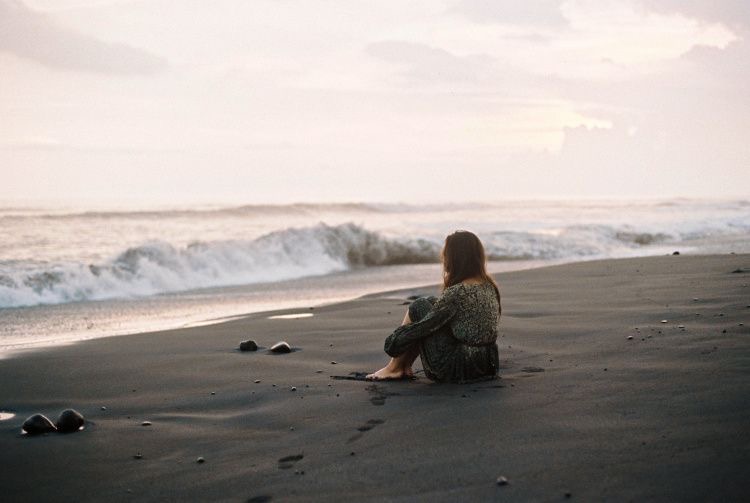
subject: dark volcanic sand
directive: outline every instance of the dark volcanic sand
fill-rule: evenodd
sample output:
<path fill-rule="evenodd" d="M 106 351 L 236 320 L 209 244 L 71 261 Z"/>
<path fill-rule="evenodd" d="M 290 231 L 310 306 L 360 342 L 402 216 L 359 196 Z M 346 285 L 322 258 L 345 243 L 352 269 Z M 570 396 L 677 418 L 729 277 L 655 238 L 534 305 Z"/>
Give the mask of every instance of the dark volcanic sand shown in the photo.
<path fill-rule="evenodd" d="M 0 360 L 0 410 L 18 414 L 0 423 L 0 485 L 3 501 L 118 501 L 122 500 L 339 501 L 558 501 L 570 492 L 572 500 L 646 501 L 739 501 L 747 498 L 750 470 L 750 275 L 731 272 L 750 266 L 749 255 L 699 256 L 682 255 L 574 264 L 500 275 L 504 309 L 499 340 L 503 379 L 471 385 L 440 385 L 425 380 L 372 383 L 328 377 L 375 370 L 384 364 L 383 339 L 402 319 L 404 298 L 415 293 L 435 293 L 434 287 L 371 297 L 315 309 L 313 318 L 268 320 L 268 313 L 211 326 L 94 340 Z M 66 408 L 78 409 L 88 420 L 84 431 L 29 438 L 19 435 L 23 420 L 37 411 L 53 418 Z M 284 339 L 296 349 L 288 355 L 237 351 L 238 343 L 251 338 L 264 348 Z M 507 477 L 508 485 L 497 485 L 499 476 Z"/>

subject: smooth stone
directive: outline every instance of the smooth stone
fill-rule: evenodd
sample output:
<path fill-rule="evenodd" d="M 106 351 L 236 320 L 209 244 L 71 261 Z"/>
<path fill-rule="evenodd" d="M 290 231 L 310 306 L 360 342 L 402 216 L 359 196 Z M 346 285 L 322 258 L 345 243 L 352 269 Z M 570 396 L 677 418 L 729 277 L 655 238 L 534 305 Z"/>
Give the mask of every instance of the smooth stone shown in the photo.
<path fill-rule="evenodd" d="M 255 382 L 253 383 L 257 383 L 256 384 L 261 382 L 262 381 L 257 379 L 253 381 Z"/>
<path fill-rule="evenodd" d="M 141 426 L 150 426 L 153 424 L 149 421 L 143 421 L 141 424 Z"/>
<path fill-rule="evenodd" d="M 107 407 L 106 406 L 102 406 L 100 409 L 100 410 L 105 411 L 107 410 Z"/>
<path fill-rule="evenodd" d="M 55 425 L 45 416 L 41 414 L 35 414 L 26 419 L 21 428 L 28 434 L 33 435 L 46 433 L 56 431 Z"/>
<path fill-rule="evenodd" d="M 142 459 L 143 457 L 143 455 L 139 453 L 138 453 L 133 456 L 134 459 Z"/>
<path fill-rule="evenodd" d="M 674 255 L 680 255 L 680 252 L 679 251 L 675 251 L 671 254 Z"/>
<path fill-rule="evenodd" d="M 64 432 L 74 432 L 79 430 L 85 424 L 84 416 L 74 409 L 67 409 L 61 413 L 56 423 L 57 431 Z"/>
<path fill-rule="evenodd" d="M 668 320 L 661 320 L 661 323 L 665 324 L 668 323 Z"/>
<path fill-rule="evenodd" d="M 257 343 L 253 340 L 248 340 L 240 343 L 239 348 L 242 351 L 255 351 L 259 348 L 258 347 Z"/>
<path fill-rule="evenodd" d="M 678 328 L 683 329 L 686 327 L 683 325 L 678 325 Z"/>
<path fill-rule="evenodd" d="M 632 340 L 633 338 L 633 336 L 628 336 L 627 338 L 628 340 Z"/>
<path fill-rule="evenodd" d="M 504 476 L 499 476 L 497 479 L 496 483 L 501 486 L 508 485 L 508 479 Z"/>
<path fill-rule="evenodd" d="M 205 459 L 202 457 L 198 457 L 196 460 L 196 462 L 200 464 L 205 462 Z"/>
<path fill-rule="evenodd" d="M 271 352 L 278 353 L 289 353 L 291 352 L 291 348 L 289 344 L 288 343 L 284 341 L 280 341 L 272 346 L 270 349 Z"/>

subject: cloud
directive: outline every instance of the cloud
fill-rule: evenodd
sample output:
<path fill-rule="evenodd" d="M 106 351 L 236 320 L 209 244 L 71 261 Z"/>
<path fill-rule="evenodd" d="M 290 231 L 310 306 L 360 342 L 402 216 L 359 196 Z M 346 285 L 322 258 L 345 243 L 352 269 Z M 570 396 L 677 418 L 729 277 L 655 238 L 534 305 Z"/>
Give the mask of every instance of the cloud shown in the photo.
<path fill-rule="evenodd" d="M 124 75 L 145 75 L 154 74 L 165 69 L 167 65 L 166 60 L 147 51 L 119 43 L 109 43 L 73 31 L 59 25 L 51 17 L 28 8 L 22 2 L 15 0 L 0 0 L 0 50 L 31 60 L 53 69 Z"/>
<path fill-rule="evenodd" d="M 541 25 L 555 27 L 566 26 L 567 22 L 560 9 L 562 0 L 460 0 L 450 11 L 461 14 L 472 21 L 479 23 L 498 23 L 502 24 L 532 26 Z"/>
<path fill-rule="evenodd" d="M 746 0 L 714 0 L 710 1 L 700 0 L 637 0 L 641 5 L 650 10 L 662 13 L 675 13 L 708 22 L 719 22 L 731 28 L 750 29 L 750 2 Z"/>
<path fill-rule="evenodd" d="M 382 41 L 368 45 L 366 51 L 369 55 L 391 63 L 399 64 L 404 66 L 403 75 L 411 79 L 438 82 L 469 82 L 478 80 L 494 62 L 493 58 L 482 54 L 474 54 L 466 56 L 458 56 L 446 50 L 429 46 L 425 44 L 403 41 Z"/>

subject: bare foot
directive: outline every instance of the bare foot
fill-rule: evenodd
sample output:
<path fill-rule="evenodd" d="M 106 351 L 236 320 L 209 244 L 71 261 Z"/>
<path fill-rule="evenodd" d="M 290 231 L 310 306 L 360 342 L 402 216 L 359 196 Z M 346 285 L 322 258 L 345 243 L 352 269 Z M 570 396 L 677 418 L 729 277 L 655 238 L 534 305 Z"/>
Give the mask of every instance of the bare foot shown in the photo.
<path fill-rule="evenodd" d="M 412 376 L 413 374 L 410 367 L 408 370 L 399 369 L 395 369 L 395 370 L 388 366 L 387 366 L 374 373 L 366 375 L 366 380 L 386 380 L 401 379 Z"/>

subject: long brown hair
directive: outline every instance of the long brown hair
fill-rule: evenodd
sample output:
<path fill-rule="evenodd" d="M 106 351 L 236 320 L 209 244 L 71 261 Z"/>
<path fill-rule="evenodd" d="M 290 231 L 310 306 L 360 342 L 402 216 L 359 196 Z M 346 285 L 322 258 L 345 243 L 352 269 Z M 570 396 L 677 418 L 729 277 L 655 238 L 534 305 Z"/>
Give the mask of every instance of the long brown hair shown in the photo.
<path fill-rule="evenodd" d="M 500 294 L 497 282 L 486 272 L 486 257 L 484 248 L 478 237 L 470 231 L 458 230 L 447 236 L 441 254 L 443 266 L 444 289 L 472 278 L 477 278 L 492 285 L 495 291 L 500 311 Z"/>

